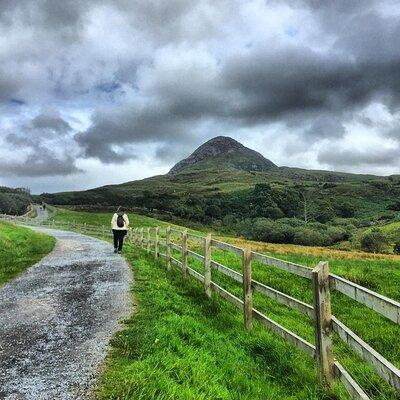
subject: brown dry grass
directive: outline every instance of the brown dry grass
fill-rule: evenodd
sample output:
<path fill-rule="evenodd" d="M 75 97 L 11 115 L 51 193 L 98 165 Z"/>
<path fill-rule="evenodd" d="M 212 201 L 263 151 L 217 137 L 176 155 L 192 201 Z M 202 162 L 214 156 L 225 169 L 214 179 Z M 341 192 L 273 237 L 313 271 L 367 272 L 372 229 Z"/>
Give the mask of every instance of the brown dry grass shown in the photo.
<path fill-rule="evenodd" d="M 400 261 L 400 255 L 367 253 L 360 251 L 351 251 L 341 250 L 324 247 L 314 247 L 289 244 L 277 244 L 260 242 L 247 240 L 243 238 L 219 237 L 219 239 L 240 247 L 251 247 L 252 250 L 264 253 L 271 253 L 279 255 L 290 254 L 299 254 L 324 258 L 329 259 L 360 259 L 383 260 Z"/>

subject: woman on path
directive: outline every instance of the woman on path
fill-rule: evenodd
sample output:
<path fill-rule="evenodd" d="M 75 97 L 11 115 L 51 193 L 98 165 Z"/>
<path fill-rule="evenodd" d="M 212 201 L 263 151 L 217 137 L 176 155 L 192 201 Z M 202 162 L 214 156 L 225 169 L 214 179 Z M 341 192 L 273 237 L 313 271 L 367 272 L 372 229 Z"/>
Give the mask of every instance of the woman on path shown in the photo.
<path fill-rule="evenodd" d="M 124 209 L 120 206 L 114 214 L 111 221 L 111 227 L 113 232 L 114 242 L 114 253 L 118 253 L 120 254 L 122 250 L 124 237 L 127 233 L 129 225 L 129 221 L 128 217 L 124 211 Z"/>

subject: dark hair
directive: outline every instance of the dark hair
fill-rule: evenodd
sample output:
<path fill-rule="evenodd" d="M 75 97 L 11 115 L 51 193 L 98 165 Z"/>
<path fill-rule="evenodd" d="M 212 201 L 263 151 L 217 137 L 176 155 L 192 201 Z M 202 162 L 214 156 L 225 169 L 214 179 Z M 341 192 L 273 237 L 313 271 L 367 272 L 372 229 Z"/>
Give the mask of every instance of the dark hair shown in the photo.
<path fill-rule="evenodd" d="M 117 208 L 117 213 L 120 212 L 124 212 L 125 211 L 124 207 L 120 206 Z"/>

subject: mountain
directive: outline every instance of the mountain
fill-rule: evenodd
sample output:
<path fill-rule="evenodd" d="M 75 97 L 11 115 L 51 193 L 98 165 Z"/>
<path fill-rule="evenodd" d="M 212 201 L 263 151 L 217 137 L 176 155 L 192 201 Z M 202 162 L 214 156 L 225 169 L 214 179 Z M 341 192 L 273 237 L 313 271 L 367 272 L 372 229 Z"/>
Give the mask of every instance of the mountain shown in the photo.
<path fill-rule="evenodd" d="M 277 167 L 274 163 L 267 159 L 259 153 L 242 145 L 241 143 L 229 137 L 222 136 L 218 136 L 206 142 L 199 147 L 188 157 L 180 161 L 169 171 L 168 175 L 174 175 L 184 171 L 206 169 L 211 166 L 213 168 L 224 168 L 241 170 L 246 171 L 268 171 Z"/>
<path fill-rule="evenodd" d="M 312 209 L 316 220 L 320 222 L 332 221 L 336 218 L 356 217 L 360 224 L 371 224 L 378 221 L 396 218 L 400 195 L 400 176 L 385 177 L 328 171 L 320 171 L 278 166 L 259 153 L 244 146 L 232 138 L 222 136 L 218 136 L 203 144 L 185 159 L 177 163 L 167 174 L 114 185 L 108 185 L 89 190 L 49 194 L 43 194 L 37 198 L 52 204 L 78 206 L 89 209 L 114 209 L 117 204 L 142 210 L 146 213 L 156 213 L 170 217 L 173 215 L 186 220 L 202 222 L 207 224 L 213 221 L 251 221 L 255 218 L 275 219 L 291 217 L 308 220 L 308 216 L 304 217 L 304 209 Z"/>

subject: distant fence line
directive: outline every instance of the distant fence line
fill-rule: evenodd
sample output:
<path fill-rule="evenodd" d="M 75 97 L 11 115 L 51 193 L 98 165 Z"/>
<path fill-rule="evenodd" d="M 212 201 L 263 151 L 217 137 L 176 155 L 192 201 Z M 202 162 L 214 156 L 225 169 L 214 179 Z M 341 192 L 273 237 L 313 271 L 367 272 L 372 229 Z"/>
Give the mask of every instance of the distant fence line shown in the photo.
<path fill-rule="evenodd" d="M 153 253 L 156 259 L 165 258 L 167 271 L 173 266 L 180 269 L 184 277 L 192 277 L 203 283 L 206 294 L 209 298 L 214 291 L 243 311 L 245 328 L 251 330 L 254 318 L 283 338 L 315 359 L 319 368 L 320 378 L 323 384 L 330 386 L 335 378 L 340 379 L 353 399 L 369 399 L 366 393 L 334 357 L 332 338 L 334 332 L 384 379 L 396 390 L 400 392 L 400 370 L 370 346 L 331 313 L 330 290 L 334 289 L 377 312 L 395 323 L 400 324 L 400 303 L 331 273 L 327 262 L 320 262 L 314 269 L 301 265 L 252 251 L 248 248 L 241 248 L 212 238 L 211 233 L 204 237 L 168 226 L 135 228 L 129 232 L 128 241 L 134 245 Z M 312 319 L 315 331 L 315 346 L 271 319 L 253 307 L 253 292 L 258 292 L 288 307 L 296 310 Z M 252 279 L 252 260 L 299 276 L 312 281 L 313 305 L 308 304 L 262 283 Z M 110 228 L 104 226 L 74 223 L 74 221 L 58 222 L 53 220 L 37 221 L 31 218 L 0 215 L 0 219 L 32 225 L 41 225 L 78 231 L 84 233 L 107 237 L 111 236 Z M 242 258 L 242 274 L 212 259 L 211 252 L 213 247 L 233 253 Z M 218 271 L 243 285 L 242 299 L 236 296 L 216 283 L 212 281 L 212 270 Z M 191 257 L 203 263 L 203 274 L 190 267 L 188 262 Z M 204 250 L 204 256 L 188 248 L 189 239 L 201 245 Z M 173 257 L 171 250 L 181 252 L 181 261 Z M 162 246 L 166 252 L 159 251 Z M 175 243 L 177 238 L 179 243 Z"/>

